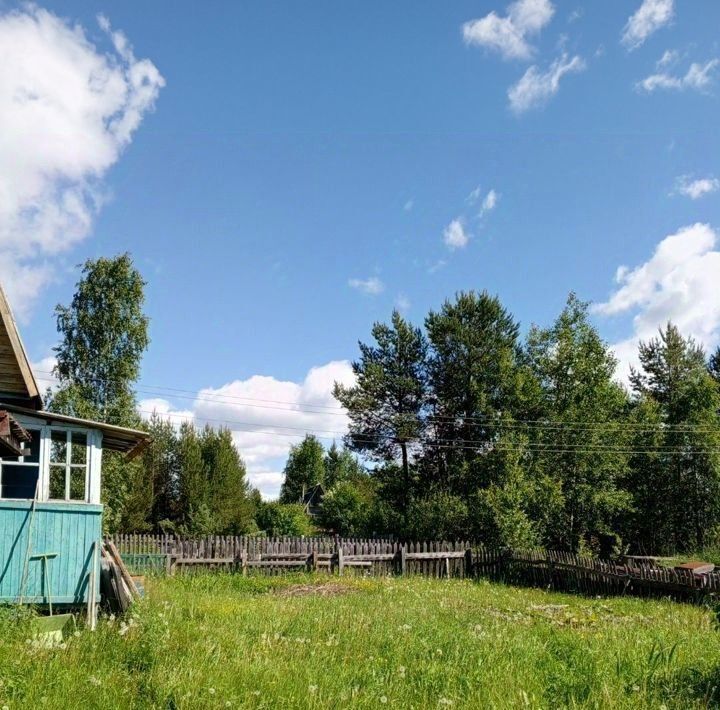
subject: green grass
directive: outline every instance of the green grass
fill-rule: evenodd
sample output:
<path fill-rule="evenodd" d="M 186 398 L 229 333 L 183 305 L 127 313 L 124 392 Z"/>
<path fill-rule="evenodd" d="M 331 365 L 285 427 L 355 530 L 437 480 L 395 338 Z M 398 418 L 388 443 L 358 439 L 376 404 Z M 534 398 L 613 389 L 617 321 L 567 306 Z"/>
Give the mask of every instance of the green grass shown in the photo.
<path fill-rule="evenodd" d="M 206 574 L 147 581 L 148 598 L 138 605 L 126 622 L 102 620 L 96 633 L 82 632 L 70 638 L 65 648 L 45 649 L 30 641 L 27 621 L 10 620 L 11 610 L 0 611 L 0 708 L 146 708 L 301 708 L 392 707 L 417 708 L 598 707 L 683 708 L 717 706 L 720 695 L 720 636 L 713 611 L 688 605 L 636 599 L 592 599 L 480 582 L 415 578 L 362 579 L 294 576 L 269 578 Z M 323 596 L 313 588 L 298 596 L 287 596 L 289 586 L 331 584 L 338 585 Z"/>

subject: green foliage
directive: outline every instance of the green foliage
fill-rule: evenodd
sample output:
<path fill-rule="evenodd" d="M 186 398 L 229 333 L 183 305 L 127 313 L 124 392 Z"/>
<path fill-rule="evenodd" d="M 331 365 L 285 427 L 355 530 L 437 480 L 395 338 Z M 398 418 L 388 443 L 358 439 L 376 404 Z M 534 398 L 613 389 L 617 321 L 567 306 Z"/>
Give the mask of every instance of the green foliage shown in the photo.
<path fill-rule="evenodd" d="M 305 492 L 314 486 L 324 482 L 325 472 L 325 452 L 323 446 L 315 436 L 307 435 L 302 442 L 291 447 L 284 471 L 284 478 L 279 499 L 284 503 L 297 503 L 301 502 Z"/>
<path fill-rule="evenodd" d="M 411 488 L 410 462 L 412 442 L 423 434 L 428 401 L 427 380 L 427 342 L 422 332 L 403 318 L 398 311 L 393 311 L 391 324 L 374 323 L 371 333 L 376 345 L 359 343 L 361 357 L 352 366 L 357 379 L 356 385 L 349 387 L 336 383 L 333 395 L 347 408 L 350 419 L 349 433 L 346 439 L 348 447 L 376 461 L 389 462 L 400 456 L 403 491 L 402 508 L 406 518 L 410 502 Z"/>
<path fill-rule="evenodd" d="M 319 522 L 324 529 L 346 537 L 369 537 L 373 535 L 374 509 L 377 503 L 373 482 L 367 475 L 362 478 L 341 480 L 326 492 L 322 502 L 321 513 Z"/>
<path fill-rule="evenodd" d="M 55 372 L 60 385 L 51 403 L 55 411 L 126 426 L 138 423 L 133 386 L 139 375 L 142 357 L 149 344 L 148 327 L 149 321 L 143 312 L 145 282 L 134 266 L 128 253 L 119 256 L 86 261 L 82 268 L 82 274 L 70 306 L 56 306 L 57 326 L 61 340 L 55 350 L 57 361 Z"/>
<path fill-rule="evenodd" d="M 584 547 L 599 551 L 606 536 L 612 536 L 621 518 L 630 509 L 630 496 L 620 487 L 627 472 L 627 463 L 623 417 L 627 402 L 625 391 L 613 380 L 617 362 L 588 319 L 588 306 L 571 294 L 564 309 L 552 327 L 545 329 L 533 327 L 529 333 L 526 351 L 527 366 L 539 385 L 535 401 L 525 403 L 528 410 L 535 411 L 546 427 L 528 429 L 530 443 L 534 450 L 533 475 L 554 478 L 562 494 L 562 511 L 552 521 L 544 536 L 546 542 L 555 547 L 576 550 Z"/>
<path fill-rule="evenodd" d="M 668 551 L 703 547 L 706 543 L 706 533 L 720 523 L 720 429 L 717 422 L 720 409 L 720 389 L 707 368 L 703 349 L 690 338 L 683 338 L 676 326 L 669 324 L 655 338 L 639 346 L 640 369 L 632 372 L 631 381 L 637 399 L 636 412 L 649 415 L 663 428 L 653 436 L 657 451 L 636 456 L 634 462 L 634 475 L 630 483 L 638 510 L 635 521 L 641 541 L 647 548 Z M 642 473 L 650 482 L 642 481 Z M 658 510 L 662 512 L 659 520 L 656 516 Z"/>
<path fill-rule="evenodd" d="M 135 409 L 134 385 L 139 375 L 141 359 L 149 343 L 147 318 L 143 312 L 145 282 L 134 266 L 129 254 L 86 261 L 82 268 L 82 274 L 70 306 L 56 306 L 57 326 L 61 341 L 55 349 L 57 360 L 55 372 L 59 382 L 58 388 L 46 405 L 50 411 L 101 421 L 116 425 L 138 427 L 140 421 Z M 146 495 L 142 470 L 137 463 L 129 463 L 116 454 L 108 453 L 104 456 L 102 498 L 106 506 L 104 525 L 108 531 L 115 531 L 128 524 L 134 529 L 145 529 L 145 509 L 153 503 Z"/>
<path fill-rule="evenodd" d="M 363 467 L 355 456 L 346 448 L 339 448 L 334 441 L 324 458 L 324 486 L 329 489 L 341 482 L 356 480 L 365 477 L 366 473 Z"/>
<path fill-rule="evenodd" d="M 482 447 L 497 439 L 501 424 L 509 423 L 516 407 L 520 378 L 518 367 L 518 325 L 497 298 L 485 292 L 479 294 L 472 292 L 460 292 L 453 301 L 446 301 L 438 312 L 431 311 L 425 322 L 431 348 L 428 367 L 433 406 L 429 436 L 438 444 L 425 452 L 424 481 L 431 485 L 439 482 L 453 491 L 467 495 L 485 481 Z"/>
<path fill-rule="evenodd" d="M 470 532 L 469 513 L 467 504 L 461 497 L 442 491 L 437 491 L 423 497 L 415 497 L 411 504 L 406 532 L 411 539 L 428 540 L 465 538 L 469 537 Z"/>
<path fill-rule="evenodd" d="M 256 514 L 257 525 L 260 531 L 270 536 L 309 536 L 315 534 L 315 528 L 310 518 L 305 511 L 304 506 L 297 504 L 286 504 L 274 501 L 261 503 L 258 507 Z"/>

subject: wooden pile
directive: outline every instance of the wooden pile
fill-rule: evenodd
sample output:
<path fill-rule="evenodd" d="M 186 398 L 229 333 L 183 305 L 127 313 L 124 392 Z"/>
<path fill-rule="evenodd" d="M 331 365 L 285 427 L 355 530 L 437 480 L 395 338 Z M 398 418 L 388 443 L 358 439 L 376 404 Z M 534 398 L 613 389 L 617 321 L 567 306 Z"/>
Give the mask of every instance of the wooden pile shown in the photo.
<path fill-rule="evenodd" d="M 104 601 L 111 611 L 125 613 L 133 601 L 140 598 L 139 590 L 122 559 L 115 545 L 111 540 L 103 541 L 101 549 L 101 590 Z"/>

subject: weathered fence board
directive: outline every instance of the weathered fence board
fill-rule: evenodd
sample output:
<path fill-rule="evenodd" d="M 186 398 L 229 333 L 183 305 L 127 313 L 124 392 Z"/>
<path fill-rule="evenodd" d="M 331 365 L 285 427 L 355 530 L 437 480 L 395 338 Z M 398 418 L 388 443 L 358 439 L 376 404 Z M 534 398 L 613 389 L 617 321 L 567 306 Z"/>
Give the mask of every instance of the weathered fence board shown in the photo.
<path fill-rule="evenodd" d="M 509 583 L 596 595 L 631 594 L 645 596 L 666 596 L 690 600 L 720 595 L 720 572 L 697 575 L 688 569 L 673 569 L 642 563 L 632 558 L 624 558 L 621 563 L 590 558 L 560 551 L 489 549 L 470 541 L 432 541 L 403 543 L 389 539 L 353 539 L 333 537 L 267 538 L 236 536 L 214 536 L 193 540 L 161 535 L 118 535 L 111 538 L 132 568 L 173 573 L 181 569 L 202 568 L 236 569 L 246 573 L 250 570 L 273 574 L 285 570 L 324 570 L 341 574 L 349 568 L 373 575 L 416 574 L 445 578 L 454 577 L 488 578 Z"/>

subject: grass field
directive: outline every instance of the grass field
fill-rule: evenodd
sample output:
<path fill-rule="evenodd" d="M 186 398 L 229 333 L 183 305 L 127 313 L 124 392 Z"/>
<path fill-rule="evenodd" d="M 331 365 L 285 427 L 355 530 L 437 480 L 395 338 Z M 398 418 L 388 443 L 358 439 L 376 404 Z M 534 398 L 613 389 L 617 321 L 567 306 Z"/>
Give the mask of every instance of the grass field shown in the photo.
<path fill-rule="evenodd" d="M 10 619 L 10 610 L 0 610 L 0 708 L 158 708 L 294 708 L 401 707 L 405 708 L 610 707 L 682 708 L 716 706 L 720 697 L 720 636 L 713 611 L 681 604 L 633 599 L 590 599 L 481 582 L 432 580 L 421 578 L 362 579 L 294 576 L 278 578 L 214 575 L 147 580 L 148 596 L 125 622 L 104 619 L 96 633 L 80 632 L 60 648 L 44 649 L 31 642 L 27 625 Z"/>

